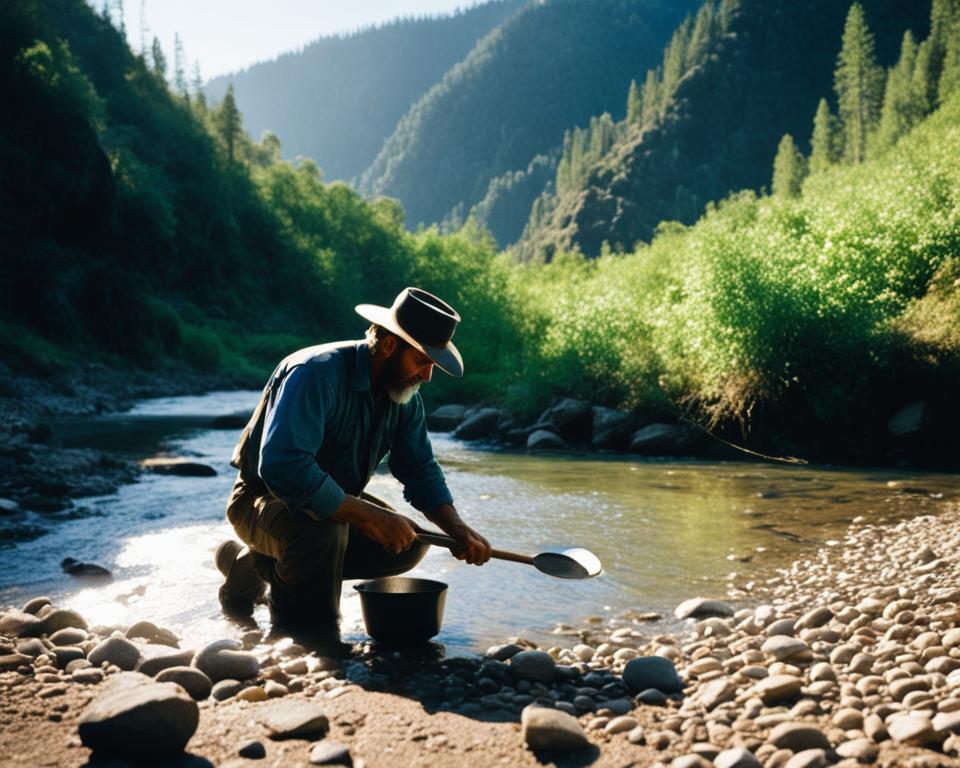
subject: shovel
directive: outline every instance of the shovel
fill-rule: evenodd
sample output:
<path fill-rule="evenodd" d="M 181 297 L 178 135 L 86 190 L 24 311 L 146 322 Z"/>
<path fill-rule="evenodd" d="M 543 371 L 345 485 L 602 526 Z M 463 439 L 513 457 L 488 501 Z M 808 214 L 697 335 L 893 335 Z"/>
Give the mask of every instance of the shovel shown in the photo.
<path fill-rule="evenodd" d="M 533 565 L 541 572 L 551 576 L 567 579 L 586 579 L 599 575 L 602 571 L 602 563 L 591 551 L 581 548 L 571 548 L 558 553 L 550 552 L 530 556 L 494 549 L 491 553 L 493 558 Z M 416 538 L 424 543 L 454 550 L 459 546 L 455 539 L 441 534 L 420 532 Z"/>

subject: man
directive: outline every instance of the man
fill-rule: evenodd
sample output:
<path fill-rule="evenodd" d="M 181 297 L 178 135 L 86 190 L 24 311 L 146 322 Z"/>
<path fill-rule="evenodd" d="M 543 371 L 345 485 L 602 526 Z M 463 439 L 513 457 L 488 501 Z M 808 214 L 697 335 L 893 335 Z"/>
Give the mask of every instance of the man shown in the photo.
<path fill-rule="evenodd" d="M 409 570 L 421 560 L 428 546 L 416 541 L 417 525 L 362 491 L 380 462 L 389 453 L 389 469 L 404 486 L 404 498 L 460 544 L 454 555 L 478 566 L 490 558 L 490 544 L 459 517 L 427 435 L 423 404 L 417 388 L 431 379 L 434 366 L 457 378 L 463 374 L 462 358 L 451 340 L 460 316 L 432 293 L 409 287 L 398 295 L 391 308 L 360 304 L 355 311 L 371 323 L 365 340 L 328 344 L 299 350 L 282 361 L 271 377 L 256 410 L 241 437 L 230 462 L 240 471 L 227 505 L 227 516 L 246 548 L 234 541 L 223 542 L 216 552 L 216 564 L 227 579 L 219 592 L 226 611 L 249 614 L 269 583 L 271 611 L 276 622 L 336 632 L 342 580 L 393 575 Z"/>

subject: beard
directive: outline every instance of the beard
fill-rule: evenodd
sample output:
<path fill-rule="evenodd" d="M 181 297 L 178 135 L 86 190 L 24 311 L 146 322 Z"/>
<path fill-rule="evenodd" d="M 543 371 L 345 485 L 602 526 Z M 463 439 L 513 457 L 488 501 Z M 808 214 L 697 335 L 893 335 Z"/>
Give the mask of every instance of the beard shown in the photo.
<path fill-rule="evenodd" d="M 407 379 L 400 379 L 399 361 L 397 357 L 389 358 L 385 373 L 387 383 L 386 391 L 391 401 L 400 405 L 405 405 L 416 395 L 422 382 L 418 375 Z"/>
<path fill-rule="evenodd" d="M 401 382 L 393 386 L 388 387 L 387 394 L 392 401 L 400 405 L 404 405 L 410 401 L 417 393 L 421 384 L 420 379 L 408 380 L 405 382 Z"/>

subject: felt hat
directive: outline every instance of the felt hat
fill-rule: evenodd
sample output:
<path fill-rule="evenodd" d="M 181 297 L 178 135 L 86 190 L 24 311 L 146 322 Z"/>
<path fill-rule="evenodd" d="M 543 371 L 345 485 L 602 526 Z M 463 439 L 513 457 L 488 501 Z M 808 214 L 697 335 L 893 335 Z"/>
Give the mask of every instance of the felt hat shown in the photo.
<path fill-rule="evenodd" d="M 398 336 L 425 354 L 446 373 L 455 377 L 463 376 L 463 363 L 460 353 L 451 341 L 457 325 L 461 318 L 453 308 L 431 293 L 418 288 L 408 287 L 399 294 L 390 308 L 369 304 L 360 304 L 355 307 L 356 312 L 370 322 L 382 327 Z"/>

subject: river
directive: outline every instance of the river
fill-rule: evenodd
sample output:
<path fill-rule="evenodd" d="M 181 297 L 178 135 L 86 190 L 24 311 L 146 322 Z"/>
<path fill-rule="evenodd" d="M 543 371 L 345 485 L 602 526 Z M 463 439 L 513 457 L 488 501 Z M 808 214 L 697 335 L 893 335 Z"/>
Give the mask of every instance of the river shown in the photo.
<path fill-rule="evenodd" d="M 883 523 L 914 514 L 937 512 L 960 488 L 958 475 L 752 463 L 648 460 L 605 456 L 540 456 L 480 449 L 440 434 L 431 438 L 462 516 L 498 547 L 531 554 L 575 545 L 597 553 L 606 568 L 602 576 L 586 581 L 555 580 L 523 565 L 495 560 L 480 568 L 455 561 L 445 550 L 433 549 L 413 574 L 449 583 L 444 626 L 437 639 L 449 654 L 471 653 L 517 634 L 544 641 L 556 623 L 580 624 L 590 616 L 608 617 L 628 611 L 657 612 L 666 616 L 651 631 L 676 629 L 671 612 L 683 600 L 696 595 L 723 597 L 730 582 L 742 586 L 825 546 L 838 546 L 849 521 L 860 515 Z M 216 468 L 217 477 L 176 477 L 148 474 L 112 495 L 79 500 L 95 514 L 58 524 L 46 536 L 0 551 L 0 605 L 17 605 L 41 593 L 81 612 L 93 625 L 124 626 L 143 618 L 176 631 L 188 646 L 244 631 L 223 616 L 216 596 L 221 577 L 212 564 L 213 548 L 232 532 L 223 515 L 224 504 L 235 474 L 227 464 L 238 430 L 209 430 L 210 417 L 254 408 L 257 392 L 216 392 L 201 396 L 147 400 L 128 413 L 62 424 L 57 430 L 66 444 L 92 446 L 130 458 L 162 454 L 190 457 Z M 359 640 L 364 636 L 357 594 L 346 582 L 342 602 L 345 638 Z M 105 566 L 114 576 L 107 581 L 71 577 L 61 572 L 60 561 L 67 556 Z M 368 490 L 403 509 L 401 486 L 388 474 L 378 470 Z M 253 616 L 264 629 L 270 624 L 267 608 L 260 605 Z"/>

